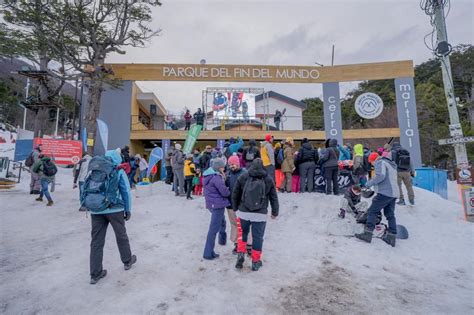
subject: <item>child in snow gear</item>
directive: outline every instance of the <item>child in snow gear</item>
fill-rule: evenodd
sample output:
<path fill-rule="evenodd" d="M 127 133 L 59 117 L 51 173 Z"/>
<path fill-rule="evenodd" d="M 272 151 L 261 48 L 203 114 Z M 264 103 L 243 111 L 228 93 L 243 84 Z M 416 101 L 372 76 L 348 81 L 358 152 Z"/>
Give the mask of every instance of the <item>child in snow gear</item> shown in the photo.
<path fill-rule="evenodd" d="M 191 194 L 192 190 L 192 184 L 195 173 L 195 166 L 193 162 L 193 155 L 189 154 L 187 157 L 186 161 L 184 163 L 184 168 L 185 184 L 186 196 L 188 200 L 192 200 Z"/>
<path fill-rule="evenodd" d="M 376 224 L 376 218 L 380 213 L 383 208 L 384 214 L 388 222 L 388 227 L 387 234 L 383 240 L 392 246 L 395 246 L 395 237 L 397 232 L 397 228 L 395 214 L 395 202 L 399 192 L 396 180 L 397 176 L 397 167 L 395 163 L 389 159 L 378 155 L 379 154 L 374 152 L 369 155 L 368 161 L 375 166 L 375 177 L 367 182 L 367 187 L 374 186 L 377 194 L 373 199 L 371 205 L 367 211 L 367 222 L 363 233 L 355 234 L 355 237 L 366 242 L 370 243 L 372 239 L 372 234 Z"/>
<path fill-rule="evenodd" d="M 229 169 L 226 175 L 226 185 L 229 189 L 231 195 L 238 179 L 242 174 L 246 173 L 246 170 L 244 168 L 240 168 L 240 162 L 237 156 L 233 155 L 228 159 L 228 163 Z M 233 254 L 237 254 L 237 219 L 235 213 L 231 204 L 227 208 L 227 212 L 229 221 L 231 225 L 231 229 L 230 238 L 234 245 Z M 230 194 L 229 199 L 230 203 L 232 203 L 231 196 Z M 252 243 L 250 240 L 248 245 Z"/>
<path fill-rule="evenodd" d="M 341 200 L 341 203 L 339 217 L 344 219 L 347 212 L 352 212 L 356 217 L 358 213 L 366 210 L 369 204 L 365 201 L 361 201 L 361 187 L 358 185 L 354 185 L 345 190 L 344 196 Z"/>
<path fill-rule="evenodd" d="M 404 184 L 407 190 L 408 196 L 409 201 L 411 205 L 414 205 L 415 199 L 413 187 L 412 182 L 412 177 L 414 177 L 414 170 L 412 165 L 410 156 L 410 152 L 404 148 L 397 142 L 395 142 L 392 147 L 391 157 L 393 162 L 397 165 L 397 181 L 400 193 L 399 200 L 397 204 L 401 205 L 405 205 L 404 195 L 403 194 L 402 183 Z"/>
<path fill-rule="evenodd" d="M 124 222 L 129 220 L 131 216 L 131 190 L 128 178 L 123 169 L 116 168 L 121 162 L 121 156 L 116 150 L 106 151 L 105 157 L 94 157 L 89 163 L 90 174 L 87 178 L 84 185 L 84 191 L 81 197 L 81 204 L 86 205 L 91 213 L 91 235 L 90 268 L 91 284 L 95 284 L 102 278 L 106 276 L 107 272 L 102 265 L 104 247 L 107 228 L 110 222 L 114 231 L 121 259 L 125 270 L 129 270 L 137 260 L 136 256 L 131 253 L 129 241 Z M 106 196 L 105 200 L 98 195 L 99 192 Z"/>
<path fill-rule="evenodd" d="M 197 196 L 201 196 L 202 195 L 203 183 L 202 177 L 201 170 L 200 168 L 196 168 L 196 173 L 193 179 L 194 194 Z"/>
<path fill-rule="evenodd" d="M 243 266 L 245 252 L 248 239 L 248 235 L 251 228 L 253 240 L 251 256 L 252 258 L 252 270 L 257 271 L 262 265 L 261 257 L 263 244 L 263 238 L 266 224 L 269 202 L 271 205 L 272 211 L 271 216 L 274 220 L 278 216 L 279 208 L 278 197 L 273 179 L 268 175 L 261 159 L 256 159 L 245 174 L 241 175 L 237 180 L 236 185 L 232 193 L 232 206 L 234 211 L 236 211 L 238 232 L 238 255 L 237 262 L 235 267 L 239 269 Z"/>
<path fill-rule="evenodd" d="M 36 201 L 43 201 L 43 196 L 47 196 L 46 197 L 48 201 L 47 206 L 52 206 L 53 202 L 52 198 L 48 190 L 49 188 L 49 184 L 54 181 L 54 177 L 57 172 L 57 168 L 53 161 L 49 157 L 42 155 L 39 156 L 40 159 L 33 165 L 32 170 L 35 174 L 37 174 L 40 179 L 41 189 L 40 194 Z"/>
<path fill-rule="evenodd" d="M 219 245 L 225 245 L 227 236 L 225 231 L 226 227 L 226 224 L 224 212 L 225 207 L 229 206 L 230 204 L 229 200 L 230 192 L 228 188 L 225 184 L 225 176 L 224 172 L 225 168 L 225 161 L 221 158 L 213 158 L 212 166 L 204 172 L 204 194 L 206 203 L 206 207 L 211 213 L 211 219 L 204 250 L 203 259 L 211 260 L 220 257 L 214 250 L 216 236 L 219 232 Z"/>

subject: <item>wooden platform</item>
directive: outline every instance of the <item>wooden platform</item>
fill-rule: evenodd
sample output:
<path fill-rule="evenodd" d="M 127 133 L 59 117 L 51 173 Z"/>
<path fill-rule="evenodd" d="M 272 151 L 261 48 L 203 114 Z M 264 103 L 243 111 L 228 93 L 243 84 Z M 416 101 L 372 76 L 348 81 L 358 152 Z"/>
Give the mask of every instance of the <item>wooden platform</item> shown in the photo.
<path fill-rule="evenodd" d="M 310 140 L 325 140 L 325 131 L 311 131 L 307 130 L 299 131 L 267 131 L 243 130 L 241 131 L 202 131 L 198 140 L 209 140 L 228 139 L 232 137 L 236 138 L 240 136 L 245 140 L 252 139 L 259 140 L 263 140 L 266 134 L 272 134 L 277 140 L 281 140 L 291 136 L 295 140 L 301 140 L 306 137 Z M 399 128 L 380 128 L 378 129 L 365 129 L 343 130 L 343 139 L 362 139 L 399 137 L 400 133 Z M 163 139 L 178 140 L 185 140 L 187 131 L 181 130 L 142 130 L 138 131 L 132 131 L 130 138 L 132 140 L 159 140 Z"/>

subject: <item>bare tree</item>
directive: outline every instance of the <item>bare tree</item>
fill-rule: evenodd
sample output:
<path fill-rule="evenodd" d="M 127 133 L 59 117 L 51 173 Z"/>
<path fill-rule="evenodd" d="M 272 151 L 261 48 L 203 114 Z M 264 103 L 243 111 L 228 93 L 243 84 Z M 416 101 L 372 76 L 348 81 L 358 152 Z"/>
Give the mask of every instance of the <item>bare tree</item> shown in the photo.
<path fill-rule="evenodd" d="M 95 138 L 97 126 L 96 121 L 100 112 L 100 100 L 105 83 L 114 85 L 118 85 L 113 79 L 109 70 L 103 67 L 106 57 L 112 53 L 125 54 L 124 48 L 128 46 L 135 47 L 143 47 L 145 43 L 155 36 L 159 35 L 160 30 L 152 30 L 147 24 L 152 21 L 151 12 L 152 7 L 161 5 L 160 1 L 128 0 L 117 1 L 113 0 L 78 0 L 74 1 L 53 2 L 47 13 L 47 19 L 52 20 L 60 16 L 64 25 L 56 25 L 50 31 L 62 40 L 49 42 L 49 48 L 58 53 L 77 71 L 83 74 L 89 81 L 87 104 L 87 110 L 85 114 L 85 126 L 90 137 Z M 88 151 L 92 154 L 93 148 L 89 147 Z"/>

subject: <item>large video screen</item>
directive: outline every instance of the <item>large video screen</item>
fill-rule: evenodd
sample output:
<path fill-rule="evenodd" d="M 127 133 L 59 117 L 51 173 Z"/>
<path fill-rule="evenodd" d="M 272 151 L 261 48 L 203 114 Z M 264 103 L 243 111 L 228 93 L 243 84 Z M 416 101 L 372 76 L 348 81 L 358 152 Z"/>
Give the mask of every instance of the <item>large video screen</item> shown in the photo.
<path fill-rule="evenodd" d="M 211 103 L 214 118 L 225 119 L 250 120 L 255 118 L 255 94 L 240 92 L 226 92 L 217 92 L 212 94 L 212 105 Z"/>

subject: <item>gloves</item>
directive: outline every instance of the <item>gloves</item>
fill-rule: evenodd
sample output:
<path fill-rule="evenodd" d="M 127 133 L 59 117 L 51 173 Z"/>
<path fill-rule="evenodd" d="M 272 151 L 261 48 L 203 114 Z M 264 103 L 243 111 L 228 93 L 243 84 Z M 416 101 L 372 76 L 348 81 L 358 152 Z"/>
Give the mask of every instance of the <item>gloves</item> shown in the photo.
<path fill-rule="evenodd" d="M 124 216 L 125 221 L 128 221 L 131 217 L 131 212 L 127 211 L 125 211 Z"/>

